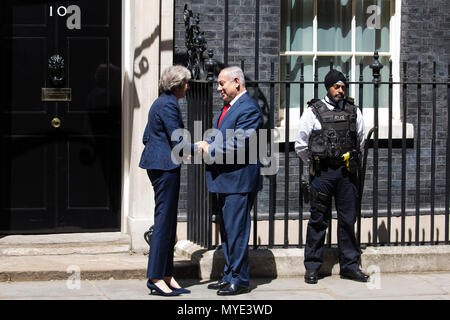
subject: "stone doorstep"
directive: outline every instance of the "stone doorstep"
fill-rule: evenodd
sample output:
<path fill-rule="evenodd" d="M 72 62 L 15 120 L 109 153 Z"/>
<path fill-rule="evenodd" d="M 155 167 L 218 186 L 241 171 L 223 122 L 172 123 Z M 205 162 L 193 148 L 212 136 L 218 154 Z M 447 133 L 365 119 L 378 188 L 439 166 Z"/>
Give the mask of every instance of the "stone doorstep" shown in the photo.
<path fill-rule="evenodd" d="M 39 244 L 43 245 L 48 244 L 93 243 L 112 242 L 119 242 L 130 243 L 130 235 L 119 232 L 100 232 L 96 233 L 74 233 L 52 234 L 21 235 L 8 235 L 0 237 L 0 245 L 28 245 L 32 244 L 35 245 Z"/>
<path fill-rule="evenodd" d="M 52 255 L 60 255 L 83 254 L 94 254 L 117 253 L 125 253 L 130 251 L 130 246 L 127 244 L 104 244 L 100 245 L 96 244 L 70 245 L 47 246 L 35 247 L 0 247 L 0 256 L 29 256 Z"/>
<path fill-rule="evenodd" d="M 130 250 L 130 236 L 119 232 L 108 233 L 85 233 L 63 234 L 37 235 L 13 235 L 0 238 L 0 256 L 29 256 L 52 255 L 79 254 L 96 254 L 119 253 L 128 253 Z"/>
<path fill-rule="evenodd" d="M 145 279 L 148 260 L 148 255 L 141 253 L 131 253 L 130 236 L 119 232 L 107 232 L 103 233 L 83 233 L 39 235 L 15 235 L 0 237 L 0 281 L 38 281 L 67 280 L 78 271 L 81 279 L 86 280 L 129 279 Z M 175 256 L 175 277 L 193 279 L 198 277 L 198 267 L 186 258 Z"/>
<path fill-rule="evenodd" d="M 438 245 L 436 246 L 368 247 L 362 251 L 361 260 L 361 269 L 370 274 L 377 272 L 385 273 L 408 272 L 450 271 L 450 245 Z M 249 249 L 249 253 L 251 277 L 296 277 L 304 275 L 305 269 L 303 264 L 304 254 L 304 249 L 263 249 L 253 250 Z M 224 259 L 221 250 L 207 250 L 187 240 L 182 240 L 177 242 L 175 249 L 177 254 L 191 260 L 194 264 L 198 265 L 199 279 L 203 280 L 219 278 L 224 266 Z M 319 273 L 326 274 L 339 274 L 338 249 L 324 248 L 324 262 Z"/>

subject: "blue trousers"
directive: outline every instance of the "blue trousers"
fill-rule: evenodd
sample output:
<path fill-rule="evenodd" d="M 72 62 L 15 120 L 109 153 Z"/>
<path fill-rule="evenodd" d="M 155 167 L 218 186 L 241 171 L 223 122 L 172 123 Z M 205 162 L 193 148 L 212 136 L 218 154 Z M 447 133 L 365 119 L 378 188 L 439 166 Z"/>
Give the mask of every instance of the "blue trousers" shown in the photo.
<path fill-rule="evenodd" d="M 154 189 L 155 202 L 154 223 L 154 230 L 152 236 L 148 261 L 147 278 L 152 279 L 161 279 L 165 277 L 173 276 L 173 261 L 177 222 L 177 213 L 180 184 L 180 168 L 171 171 L 153 170 L 147 170 L 148 175 Z"/>
<path fill-rule="evenodd" d="M 358 270 L 358 262 L 360 255 L 359 247 L 355 236 L 354 227 L 357 216 L 356 204 L 357 206 L 357 190 L 355 176 L 350 175 L 346 168 L 342 166 L 335 169 L 331 168 L 321 170 L 320 175 L 313 178 L 310 186 L 317 191 L 327 195 L 329 200 L 329 209 L 331 206 L 331 197 L 334 196 L 338 222 L 337 231 L 340 269 L 352 271 Z M 326 232 L 330 217 L 315 206 L 311 204 L 311 215 L 308 224 L 305 251 L 304 265 L 307 270 L 319 270 L 323 261 L 323 249 Z"/>
<path fill-rule="evenodd" d="M 222 280 L 231 283 L 235 284 L 241 287 L 248 287 L 250 274 L 249 270 L 248 247 L 251 220 L 250 216 L 250 212 L 254 202 L 255 197 L 255 193 L 245 193 L 241 194 L 219 194 L 218 199 L 218 203 L 221 210 L 222 220 L 220 226 L 220 231 L 222 243 L 222 249 L 225 259 L 224 274 Z"/>

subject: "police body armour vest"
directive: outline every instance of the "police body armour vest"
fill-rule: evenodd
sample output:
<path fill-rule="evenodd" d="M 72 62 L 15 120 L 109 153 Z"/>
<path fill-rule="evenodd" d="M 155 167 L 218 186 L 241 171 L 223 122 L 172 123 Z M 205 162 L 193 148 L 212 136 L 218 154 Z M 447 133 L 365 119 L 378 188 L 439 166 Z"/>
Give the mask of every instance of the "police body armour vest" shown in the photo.
<path fill-rule="evenodd" d="M 342 110 L 336 109 L 331 111 L 322 100 L 314 99 L 308 102 L 317 118 L 321 122 L 322 130 L 313 130 L 309 142 L 309 147 L 311 158 L 317 156 L 322 159 L 328 158 L 333 159 L 339 158 L 344 154 L 357 148 L 356 118 L 357 116 L 356 107 L 350 99 L 346 99 Z"/>

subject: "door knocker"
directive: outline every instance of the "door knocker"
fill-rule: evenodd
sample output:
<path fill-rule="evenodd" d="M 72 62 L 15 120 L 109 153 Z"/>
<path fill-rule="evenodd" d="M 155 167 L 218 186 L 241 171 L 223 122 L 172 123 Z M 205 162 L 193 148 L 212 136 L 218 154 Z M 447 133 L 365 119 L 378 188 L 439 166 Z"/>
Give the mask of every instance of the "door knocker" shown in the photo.
<path fill-rule="evenodd" d="M 49 58 L 48 63 L 49 76 L 52 84 L 56 87 L 58 87 L 62 85 L 64 81 L 64 60 L 60 55 L 56 54 Z"/>

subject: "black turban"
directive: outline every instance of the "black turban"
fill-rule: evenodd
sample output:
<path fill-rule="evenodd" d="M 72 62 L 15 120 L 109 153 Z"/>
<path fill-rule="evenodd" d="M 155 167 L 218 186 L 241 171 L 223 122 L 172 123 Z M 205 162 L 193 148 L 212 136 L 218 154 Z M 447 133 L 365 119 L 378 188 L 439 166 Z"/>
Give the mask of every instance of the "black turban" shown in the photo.
<path fill-rule="evenodd" d="M 326 89 L 328 92 L 328 89 L 336 83 L 340 81 L 347 85 L 346 79 L 344 75 L 340 72 L 334 69 L 331 69 L 327 74 L 324 80 Z"/>

